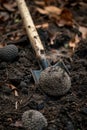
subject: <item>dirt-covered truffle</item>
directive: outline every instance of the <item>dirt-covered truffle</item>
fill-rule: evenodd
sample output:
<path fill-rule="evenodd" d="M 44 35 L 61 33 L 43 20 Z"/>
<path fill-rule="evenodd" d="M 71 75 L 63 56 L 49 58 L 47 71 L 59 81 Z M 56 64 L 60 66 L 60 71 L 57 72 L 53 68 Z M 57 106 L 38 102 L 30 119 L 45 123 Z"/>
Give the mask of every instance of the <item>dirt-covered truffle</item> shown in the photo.
<path fill-rule="evenodd" d="M 49 95 L 54 96 L 60 96 L 65 94 L 66 93 L 67 93 L 71 86 L 71 80 L 69 76 L 65 70 L 58 66 L 54 67 L 55 66 L 50 66 L 52 67 L 49 67 L 42 71 L 40 77 L 39 81 L 39 85 L 42 90 Z"/>
<path fill-rule="evenodd" d="M 41 130 L 47 126 L 47 120 L 44 116 L 43 114 L 38 111 L 34 110 L 27 110 L 29 111 L 25 111 L 22 116 L 22 120 L 24 127 L 28 130 Z"/>
<path fill-rule="evenodd" d="M 0 48 L 0 59 L 7 62 L 12 61 L 18 56 L 18 49 L 15 45 L 11 44 L 12 45 L 8 45 L 2 48 Z"/>

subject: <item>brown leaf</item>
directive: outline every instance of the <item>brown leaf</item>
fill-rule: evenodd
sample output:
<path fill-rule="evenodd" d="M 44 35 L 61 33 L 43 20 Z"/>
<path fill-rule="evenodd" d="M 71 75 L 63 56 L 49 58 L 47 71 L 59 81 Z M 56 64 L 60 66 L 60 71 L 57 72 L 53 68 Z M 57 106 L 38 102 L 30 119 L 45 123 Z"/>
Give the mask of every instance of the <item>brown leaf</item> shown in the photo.
<path fill-rule="evenodd" d="M 13 8 L 17 5 L 14 3 L 12 4 L 8 3 L 4 3 L 3 6 L 5 9 L 11 12 L 14 12 L 15 10 L 15 8 Z"/>
<path fill-rule="evenodd" d="M 12 126 L 19 127 L 23 127 L 22 121 L 18 121 L 20 120 L 17 121 L 14 123 L 9 124 Z"/>
<path fill-rule="evenodd" d="M 35 5 L 36 4 L 43 7 L 44 5 L 45 7 L 45 2 L 43 1 L 35 1 Z"/>
<path fill-rule="evenodd" d="M 45 9 L 45 12 L 46 10 L 48 14 L 51 15 L 55 14 L 56 15 L 60 15 L 62 10 L 62 9 L 59 8 L 55 6 L 47 6 L 43 9 Z"/>
<path fill-rule="evenodd" d="M 11 84 L 7 84 L 9 88 L 10 87 L 13 91 L 15 96 L 19 96 L 15 86 Z"/>
<path fill-rule="evenodd" d="M 49 13 L 45 10 L 37 7 L 36 10 L 41 14 L 47 14 Z"/>
<path fill-rule="evenodd" d="M 73 26 L 73 16 L 71 12 L 69 12 L 71 11 L 65 8 L 63 9 L 62 10 L 60 17 L 60 24 L 62 25 Z"/>
<path fill-rule="evenodd" d="M 79 26 L 79 30 L 82 34 L 82 38 L 84 39 L 87 38 L 87 28 L 82 26 Z"/>
<path fill-rule="evenodd" d="M 74 51 L 77 45 L 78 42 L 79 44 L 80 39 L 81 41 L 80 37 L 77 36 L 79 35 L 75 35 L 75 36 L 69 43 L 69 48 L 70 46 L 73 50 Z"/>
<path fill-rule="evenodd" d="M 38 8 L 36 9 L 40 12 L 39 13 L 48 15 L 50 19 L 54 22 L 59 26 L 65 26 L 65 25 L 69 26 L 73 26 L 74 22 L 73 21 L 73 16 L 70 10 L 66 9 L 67 8 L 62 8 L 62 9 L 55 6 L 48 6 L 44 7 L 44 9 Z"/>
<path fill-rule="evenodd" d="M 48 28 L 49 24 L 48 23 L 45 23 L 37 25 L 36 24 L 36 28 Z"/>
<path fill-rule="evenodd" d="M 46 14 L 50 16 L 51 14 L 51 16 L 55 14 L 56 15 L 60 15 L 62 10 L 61 9 L 54 6 L 47 6 L 45 7 L 43 8 L 45 9 L 37 8 L 36 8 L 38 12 L 42 14 Z"/>

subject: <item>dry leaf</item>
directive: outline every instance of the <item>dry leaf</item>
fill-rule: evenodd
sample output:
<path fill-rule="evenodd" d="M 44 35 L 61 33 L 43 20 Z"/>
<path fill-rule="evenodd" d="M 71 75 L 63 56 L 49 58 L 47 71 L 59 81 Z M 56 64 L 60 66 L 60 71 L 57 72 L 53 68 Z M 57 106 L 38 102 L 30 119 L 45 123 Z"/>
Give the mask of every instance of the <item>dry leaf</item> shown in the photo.
<path fill-rule="evenodd" d="M 80 39 L 81 41 L 80 37 L 77 36 L 79 35 L 75 35 L 75 36 L 69 43 L 69 48 L 70 46 L 73 50 L 74 51 L 77 45 L 78 42 L 79 44 Z"/>
<path fill-rule="evenodd" d="M 23 127 L 22 121 L 18 121 L 20 120 L 16 121 L 15 123 L 11 123 L 10 126 L 21 127 Z"/>
<path fill-rule="evenodd" d="M 69 12 L 71 11 L 65 8 L 63 8 L 61 9 L 55 6 L 48 6 L 44 7 L 44 9 L 38 8 L 37 9 L 37 10 L 39 13 L 48 15 L 51 20 L 55 22 L 58 26 L 65 26 L 65 25 L 69 26 L 73 26 L 74 22 L 73 21 L 73 16 L 71 12 Z"/>
<path fill-rule="evenodd" d="M 14 12 L 15 10 L 15 8 L 13 8 L 17 5 L 14 3 L 12 4 L 8 3 L 4 3 L 3 6 L 5 9 L 11 12 Z"/>
<path fill-rule="evenodd" d="M 10 87 L 12 90 L 15 90 L 13 91 L 15 96 L 19 96 L 15 86 L 11 84 L 7 84 L 9 88 Z"/>
<path fill-rule="evenodd" d="M 53 14 L 58 15 L 60 15 L 62 10 L 63 9 L 58 8 L 54 6 L 48 6 L 44 7 L 44 9 L 38 8 L 36 8 L 39 13 L 44 14 L 51 15 L 52 17 Z"/>
<path fill-rule="evenodd" d="M 45 12 L 46 10 L 49 15 L 55 14 L 56 15 L 60 15 L 62 11 L 63 10 L 55 6 L 47 6 L 43 9 L 45 9 Z"/>
<path fill-rule="evenodd" d="M 44 5 L 45 7 L 45 2 L 43 1 L 35 1 L 35 5 L 36 4 L 43 7 Z"/>
<path fill-rule="evenodd" d="M 84 39 L 87 38 L 87 28 L 82 26 L 79 26 L 79 30 L 82 34 L 82 38 Z"/>
<path fill-rule="evenodd" d="M 37 7 L 36 10 L 41 14 L 47 14 L 49 13 L 45 10 Z"/>
<path fill-rule="evenodd" d="M 73 16 L 71 12 L 69 12 L 71 11 L 65 8 L 64 9 L 63 8 L 60 16 L 60 20 L 59 24 L 63 26 L 65 25 L 70 26 L 74 25 L 73 24 Z"/>
<path fill-rule="evenodd" d="M 55 33 L 55 34 L 51 36 L 50 43 L 50 45 L 53 45 L 54 43 L 54 41 L 57 35 L 57 33 Z"/>
<path fill-rule="evenodd" d="M 44 24 L 36 25 L 36 28 L 48 28 L 49 24 L 47 23 L 42 23 Z"/>

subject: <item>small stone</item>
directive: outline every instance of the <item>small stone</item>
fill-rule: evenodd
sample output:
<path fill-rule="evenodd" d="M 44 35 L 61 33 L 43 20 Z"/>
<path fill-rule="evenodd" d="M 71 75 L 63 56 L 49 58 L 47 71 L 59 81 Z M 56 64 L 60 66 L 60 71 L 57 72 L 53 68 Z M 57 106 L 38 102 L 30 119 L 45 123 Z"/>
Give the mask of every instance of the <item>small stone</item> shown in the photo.
<path fill-rule="evenodd" d="M 87 115 L 87 107 L 83 107 L 82 109 L 81 107 L 81 112 L 86 115 Z"/>
<path fill-rule="evenodd" d="M 30 99 L 29 106 L 31 109 L 40 110 L 44 108 L 44 100 L 45 100 L 44 96 L 43 96 L 39 94 L 33 94 L 32 98 Z"/>
<path fill-rule="evenodd" d="M 0 68 L 1 70 L 6 68 L 7 67 L 7 63 L 5 62 L 1 62 L 0 64 Z"/>
<path fill-rule="evenodd" d="M 8 78 L 11 83 L 15 85 L 19 85 L 21 81 L 22 80 L 20 76 L 18 76 L 13 73 L 14 74 L 9 75 L 9 77 Z"/>
<path fill-rule="evenodd" d="M 27 110 L 29 111 L 25 111 L 22 116 L 22 120 L 23 124 L 26 129 L 27 130 L 41 130 L 46 127 L 47 127 L 48 123 L 47 124 L 47 119 L 45 118 L 43 114 L 38 111 L 34 110 Z"/>
<path fill-rule="evenodd" d="M 68 121 L 67 124 L 67 130 L 74 130 L 74 126 L 73 126 L 72 122 Z"/>
<path fill-rule="evenodd" d="M 26 88 L 22 88 L 22 90 L 21 90 L 23 94 L 28 94 L 28 89 Z"/>
<path fill-rule="evenodd" d="M 7 86 L 6 85 L 2 86 L 3 90 L 2 88 L 4 94 L 9 95 L 11 94 L 11 89 Z"/>
<path fill-rule="evenodd" d="M 44 108 L 44 102 L 40 102 L 32 100 L 29 102 L 29 107 L 32 109 L 40 110 Z"/>
<path fill-rule="evenodd" d="M 22 88 L 27 88 L 27 84 L 23 81 L 21 81 L 19 87 Z"/>
<path fill-rule="evenodd" d="M 54 96 L 59 96 L 63 95 L 67 93 L 71 87 L 71 80 L 69 76 L 66 71 L 61 68 L 61 67 L 58 66 L 54 67 L 56 66 L 52 66 L 50 67 L 49 67 L 42 71 L 40 77 L 39 81 L 39 85 L 42 90 L 49 95 Z"/>
<path fill-rule="evenodd" d="M 38 103 L 38 108 L 36 109 L 41 110 L 44 108 L 44 102 L 43 102 L 39 104 Z"/>

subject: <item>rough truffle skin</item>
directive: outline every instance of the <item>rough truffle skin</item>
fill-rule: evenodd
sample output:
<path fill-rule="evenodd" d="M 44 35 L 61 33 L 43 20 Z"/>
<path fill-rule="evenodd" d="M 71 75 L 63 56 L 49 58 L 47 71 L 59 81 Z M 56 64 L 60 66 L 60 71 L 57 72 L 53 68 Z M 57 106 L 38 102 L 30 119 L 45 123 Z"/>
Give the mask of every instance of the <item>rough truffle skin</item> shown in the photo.
<path fill-rule="evenodd" d="M 52 67 L 49 67 L 42 71 L 40 76 L 39 83 L 40 88 L 46 93 L 51 96 L 60 96 L 66 94 L 71 87 L 71 80 L 69 76 L 66 71 L 59 67 L 60 66 L 53 67 L 55 66 L 50 66 Z"/>
<path fill-rule="evenodd" d="M 22 116 L 22 120 L 24 127 L 28 130 L 41 130 L 47 126 L 47 121 L 43 114 L 38 111 L 34 110 L 27 110 L 29 111 L 25 111 Z"/>
<path fill-rule="evenodd" d="M 9 61 L 13 61 L 18 55 L 18 48 L 14 45 L 8 45 L 2 48 L 0 48 L 0 58 L 1 60 L 9 62 Z"/>

